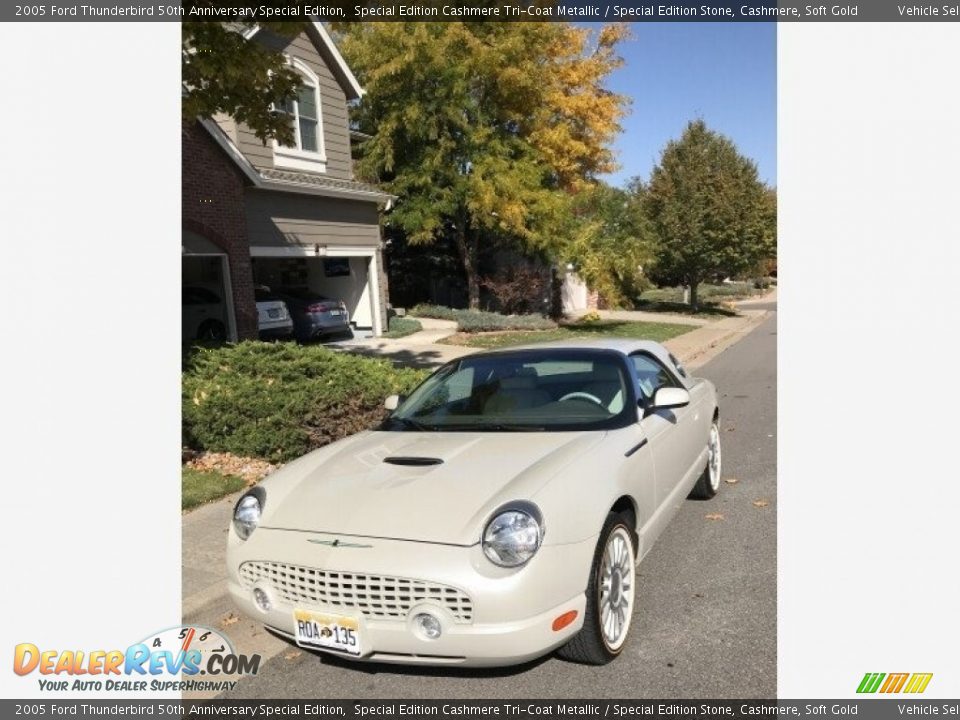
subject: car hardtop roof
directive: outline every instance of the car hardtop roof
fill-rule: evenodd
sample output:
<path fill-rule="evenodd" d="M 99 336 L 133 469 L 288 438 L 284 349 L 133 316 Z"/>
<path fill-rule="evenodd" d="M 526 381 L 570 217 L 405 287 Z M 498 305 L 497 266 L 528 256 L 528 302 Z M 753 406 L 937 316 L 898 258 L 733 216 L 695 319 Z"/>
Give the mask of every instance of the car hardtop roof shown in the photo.
<path fill-rule="evenodd" d="M 647 352 L 661 359 L 669 359 L 669 351 L 660 343 L 648 340 L 611 338 L 599 339 L 563 340 L 489 350 L 478 354 L 487 355 L 524 351 L 549 350 L 593 350 L 613 352 L 626 356 L 636 352 Z"/>

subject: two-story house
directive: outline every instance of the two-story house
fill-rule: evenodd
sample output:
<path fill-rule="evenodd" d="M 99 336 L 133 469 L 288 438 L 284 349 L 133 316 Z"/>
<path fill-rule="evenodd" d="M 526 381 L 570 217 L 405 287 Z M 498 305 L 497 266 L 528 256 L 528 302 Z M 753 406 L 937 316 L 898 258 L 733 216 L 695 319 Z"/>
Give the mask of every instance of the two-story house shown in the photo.
<path fill-rule="evenodd" d="M 211 323 L 223 322 L 222 332 L 231 340 L 257 337 L 257 319 L 254 292 L 255 285 L 303 287 L 345 302 L 356 331 L 379 335 L 386 327 L 386 279 L 383 268 L 379 214 L 392 197 L 353 178 L 347 103 L 359 99 L 364 92 L 321 23 L 315 22 L 293 40 L 281 39 L 265 28 L 252 30 L 247 36 L 283 53 L 304 81 L 296 98 L 281 110 L 289 114 L 297 138 L 292 146 L 261 142 L 247 127 L 226 116 L 183 124 L 182 137 L 182 254 L 184 286 L 209 289 L 223 300 L 223 308 L 211 310 Z"/>

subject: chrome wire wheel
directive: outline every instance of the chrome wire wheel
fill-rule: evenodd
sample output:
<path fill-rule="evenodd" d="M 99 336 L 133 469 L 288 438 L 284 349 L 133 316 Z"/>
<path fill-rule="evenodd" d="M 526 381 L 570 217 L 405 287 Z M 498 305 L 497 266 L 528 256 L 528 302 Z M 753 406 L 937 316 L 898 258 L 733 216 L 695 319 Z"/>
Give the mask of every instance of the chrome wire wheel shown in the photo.
<path fill-rule="evenodd" d="M 609 536 L 602 559 L 598 587 L 598 599 L 600 627 L 605 646 L 612 652 L 618 652 L 627 638 L 631 622 L 635 595 L 635 558 L 633 544 L 628 530 L 622 525 L 618 525 Z"/>
<path fill-rule="evenodd" d="M 708 449 L 708 470 L 710 486 L 715 493 L 720 488 L 721 471 L 721 455 L 720 434 L 718 426 L 715 422 L 711 425 Z"/>

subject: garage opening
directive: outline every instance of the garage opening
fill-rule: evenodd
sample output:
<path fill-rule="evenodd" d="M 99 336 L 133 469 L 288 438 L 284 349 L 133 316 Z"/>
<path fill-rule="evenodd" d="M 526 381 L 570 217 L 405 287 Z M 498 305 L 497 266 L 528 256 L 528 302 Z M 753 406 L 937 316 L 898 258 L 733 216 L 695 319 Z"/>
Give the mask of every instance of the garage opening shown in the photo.
<path fill-rule="evenodd" d="M 195 233 L 184 231 L 182 246 L 182 323 L 181 334 L 184 345 L 194 342 L 217 342 L 236 341 L 237 334 L 226 254 L 215 244 Z"/>
<path fill-rule="evenodd" d="M 348 313 L 350 326 L 355 337 L 372 337 L 375 331 L 374 319 L 375 314 L 370 273 L 372 258 L 367 256 L 343 256 L 295 257 L 272 257 L 256 256 L 252 259 L 255 284 L 266 286 L 276 291 L 291 290 L 307 290 L 344 305 Z"/>

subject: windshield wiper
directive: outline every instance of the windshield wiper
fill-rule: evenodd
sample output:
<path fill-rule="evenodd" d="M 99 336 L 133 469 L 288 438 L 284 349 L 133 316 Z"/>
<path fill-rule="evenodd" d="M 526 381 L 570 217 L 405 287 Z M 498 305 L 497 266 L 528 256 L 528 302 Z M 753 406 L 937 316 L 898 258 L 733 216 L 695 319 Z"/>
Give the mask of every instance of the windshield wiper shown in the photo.
<path fill-rule="evenodd" d="M 400 424 L 402 426 L 409 429 L 419 431 L 434 431 L 439 430 L 437 426 L 427 424 L 408 418 L 396 417 L 388 418 L 387 422 Z"/>
<path fill-rule="evenodd" d="M 521 425 L 497 424 L 490 425 L 484 425 L 481 427 L 491 429 L 496 431 L 513 432 L 541 432 L 545 431 L 545 427 L 541 426 Z"/>
<path fill-rule="evenodd" d="M 440 430 L 463 431 L 475 431 L 479 432 L 488 431 L 513 432 L 542 432 L 546 429 L 542 426 L 516 425 L 512 424 L 494 423 L 477 423 L 465 424 L 445 424 L 436 428 Z"/>

